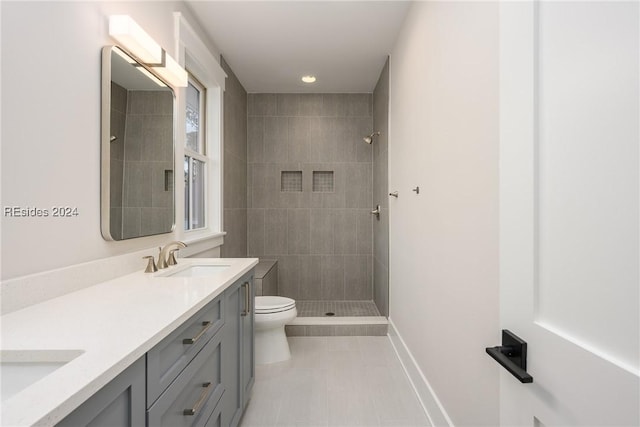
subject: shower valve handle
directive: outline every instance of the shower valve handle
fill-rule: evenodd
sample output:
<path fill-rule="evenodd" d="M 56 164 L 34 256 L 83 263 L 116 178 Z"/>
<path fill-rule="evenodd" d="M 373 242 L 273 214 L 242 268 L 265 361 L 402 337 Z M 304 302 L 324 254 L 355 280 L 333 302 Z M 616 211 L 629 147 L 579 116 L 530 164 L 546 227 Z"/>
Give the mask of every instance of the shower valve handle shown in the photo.
<path fill-rule="evenodd" d="M 381 210 L 380 205 L 377 205 L 375 209 L 371 211 L 371 214 L 376 216 L 377 219 L 381 218 L 380 217 Z"/>

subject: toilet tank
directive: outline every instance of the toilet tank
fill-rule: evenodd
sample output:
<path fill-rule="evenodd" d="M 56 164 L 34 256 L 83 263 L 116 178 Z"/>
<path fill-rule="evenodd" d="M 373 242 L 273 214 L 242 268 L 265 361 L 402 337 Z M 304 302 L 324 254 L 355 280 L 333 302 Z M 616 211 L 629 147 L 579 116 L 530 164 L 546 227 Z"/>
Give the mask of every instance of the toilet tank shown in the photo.
<path fill-rule="evenodd" d="M 261 259 L 255 268 L 254 280 L 255 286 L 255 295 L 260 296 L 266 295 L 267 296 L 278 296 L 278 275 L 277 260 L 265 260 Z"/>

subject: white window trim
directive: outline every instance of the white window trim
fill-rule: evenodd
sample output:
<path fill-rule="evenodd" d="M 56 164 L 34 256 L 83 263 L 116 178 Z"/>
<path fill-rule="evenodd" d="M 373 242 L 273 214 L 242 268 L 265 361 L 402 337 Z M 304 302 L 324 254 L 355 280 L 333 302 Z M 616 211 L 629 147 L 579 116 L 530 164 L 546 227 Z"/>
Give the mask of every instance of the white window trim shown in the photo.
<path fill-rule="evenodd" d="M 207 226 L 202 229 L 184 231 L 184 186 L 176 185 L 175 199 L 176 211 L 176 233 L 178 238 L 188 243 L 193 243 L 207 241 L 213 248 L 222 245 L 225 233 L 222 229 L 223 219 L 223 165 L 222 161 L 223 149 L 223 102 L 226 74 L 194 29 L 180 12 L 174 12 L 174 20 L 177 60 L 205 87 L 206 95 L 206 115 L 205 152 L 208 159 L 208 165 L 206 189 L 207 194 L 206 217 Z M 186 128 L 184 114 L 178 114 L 175 156 L 176 170 L 182 171 L 185 151 Z M 185 89 L 181 87 L 178 99 L 178 111 L 185 112 Z"/>

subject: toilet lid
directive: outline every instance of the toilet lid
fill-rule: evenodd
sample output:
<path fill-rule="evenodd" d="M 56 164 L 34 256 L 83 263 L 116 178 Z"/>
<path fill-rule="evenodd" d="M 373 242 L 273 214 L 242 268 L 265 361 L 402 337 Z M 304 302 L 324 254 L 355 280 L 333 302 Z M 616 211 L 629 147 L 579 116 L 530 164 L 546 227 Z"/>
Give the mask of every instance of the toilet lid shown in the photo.
<path fill-rule="evenodd" d="M 284 311 L 289 310 L 295 307 L 295 300 L 286 297 L 274 296 L 255 296 L 255 313 L 271 313 Z"/>

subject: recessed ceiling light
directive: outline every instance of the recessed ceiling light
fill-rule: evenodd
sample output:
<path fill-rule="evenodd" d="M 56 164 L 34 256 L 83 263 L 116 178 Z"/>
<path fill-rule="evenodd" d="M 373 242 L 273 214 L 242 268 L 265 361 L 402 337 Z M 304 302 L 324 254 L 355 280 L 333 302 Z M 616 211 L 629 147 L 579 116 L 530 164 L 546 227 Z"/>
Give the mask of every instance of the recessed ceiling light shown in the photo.
<path fill-rule="evenodd" d="M 306 83 L 313 83 L 316 81 L 316 77 L 311 75 L 307 75 L 302 77 L 302 81 Z"/>

